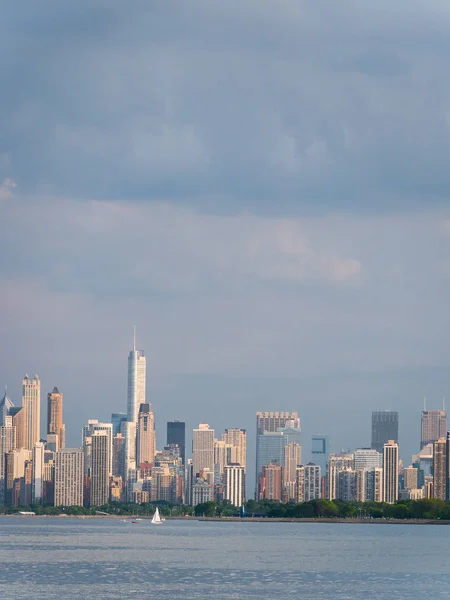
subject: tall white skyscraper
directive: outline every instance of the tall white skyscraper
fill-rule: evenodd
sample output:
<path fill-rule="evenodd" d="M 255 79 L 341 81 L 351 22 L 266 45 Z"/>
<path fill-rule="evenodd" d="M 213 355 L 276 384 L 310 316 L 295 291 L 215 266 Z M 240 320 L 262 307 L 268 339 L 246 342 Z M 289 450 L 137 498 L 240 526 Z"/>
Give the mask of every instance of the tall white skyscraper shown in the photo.
<path fill-rule="evenodd" d="M 27 449 L 32 450 L 35 444 L 40 441 L 40 380 L 36 374 L 32 380 L 26 375 L 22 383 L 22 405 L 25 409 L 27 418 Z"/>
<path fill-rule="evenodd" d="M 129 352 L 128 363 L 128 377 L 127 400 L 127 415 L 128 421 L 137 423 L 140 405 L 146 403 L 146 359 L 143 350 L 136 350 L 136 342 L 134 337 L 134 343 L 133 350 Z"/>
<path fill-rule="evenodd" d="M 33 504 L 40 504 L 43 502 L 44 494 L 43 484 L 44 480 L 44 466 L 45 444 L 41 442 L 37 442 L 32 451 L 32 500 Z"/>
<path fill-rule="evenodd" d="M 112 448 L 110 443 L 109 432 L 106 430 L 95 430 L 92 436 L 92 450 L 91 459 L 92 463 L 91 476 L 91 487 L 90 506 L 101 506 L 105 504 L 109 501 L 109 475 L 108 467 L 111 463 L 111 456 Z"/>

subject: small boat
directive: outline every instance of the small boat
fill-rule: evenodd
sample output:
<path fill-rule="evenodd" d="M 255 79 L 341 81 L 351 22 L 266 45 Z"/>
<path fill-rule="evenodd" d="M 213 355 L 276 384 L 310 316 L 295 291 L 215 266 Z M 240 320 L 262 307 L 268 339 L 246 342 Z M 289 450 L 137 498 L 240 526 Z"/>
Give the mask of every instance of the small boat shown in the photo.
<path fill-rule="evenodd" d="M 156 507 L 156 509 L 151 521 L 153 525 L 154 524 L 161 524 L 166 519 L 161 519 L 158 507 Z"/>
<path fill-rule="evenodd" d="M 138 521 L 136 520 L 132 520 L 131 523 L 134 524 L 138 524 Z"/>

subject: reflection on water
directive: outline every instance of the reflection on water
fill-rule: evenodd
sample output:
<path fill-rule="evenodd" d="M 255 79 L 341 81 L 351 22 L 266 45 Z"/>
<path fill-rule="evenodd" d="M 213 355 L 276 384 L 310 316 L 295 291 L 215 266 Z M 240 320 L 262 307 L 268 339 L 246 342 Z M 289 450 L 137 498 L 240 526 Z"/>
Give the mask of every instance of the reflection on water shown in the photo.
<path fill-rule="evenodd" d="M 286 598 L 351 600 L 362 599 L 388 599 L 450 598 L 450 577 L 448 573 L 450 554 L 450 527 L 441 526 L 362 525 L 263 523 L 207 523 L 188 521 L 169 521 L 157 528 L 145 520 L 135 525 L 112 519 L 65 519 L 0 517 L 0 598 L 7 600 L 80 599 L 88 598 L 111 599 L 149 598 L 153 600 L 226 599 L 263 599 Z"/>

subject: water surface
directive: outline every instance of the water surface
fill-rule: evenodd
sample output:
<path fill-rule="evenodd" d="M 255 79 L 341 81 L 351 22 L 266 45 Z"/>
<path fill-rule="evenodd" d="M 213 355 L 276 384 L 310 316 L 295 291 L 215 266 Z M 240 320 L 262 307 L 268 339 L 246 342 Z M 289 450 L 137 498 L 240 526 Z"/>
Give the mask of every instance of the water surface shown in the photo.
<path fill-rule="evenodd" d="M 25 517 L 0 517 L 0 597 L 4 600 L 63 600 L 106 599 L 199 600 L 300 598 L 304 600 L 362 600 L 450 598 L 450 527 L 433 525 L 402 525 L 279 523 L 168 521 L 159 527 L 143 520 L 136 525 L 116 519 L 77 519 Z"/>

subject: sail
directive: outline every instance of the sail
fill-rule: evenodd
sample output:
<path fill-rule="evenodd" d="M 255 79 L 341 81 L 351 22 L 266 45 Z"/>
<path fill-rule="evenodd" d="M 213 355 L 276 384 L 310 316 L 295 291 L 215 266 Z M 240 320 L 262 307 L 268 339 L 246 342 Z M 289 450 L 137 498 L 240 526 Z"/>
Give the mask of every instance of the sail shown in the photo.
<path fill-rule="evenodd" d="M 154 514 L 151 522 L 155 524 L 158 524 L 162 522 L 162 520 L 161 520 L 158 507 L 157 507 Z"/>

